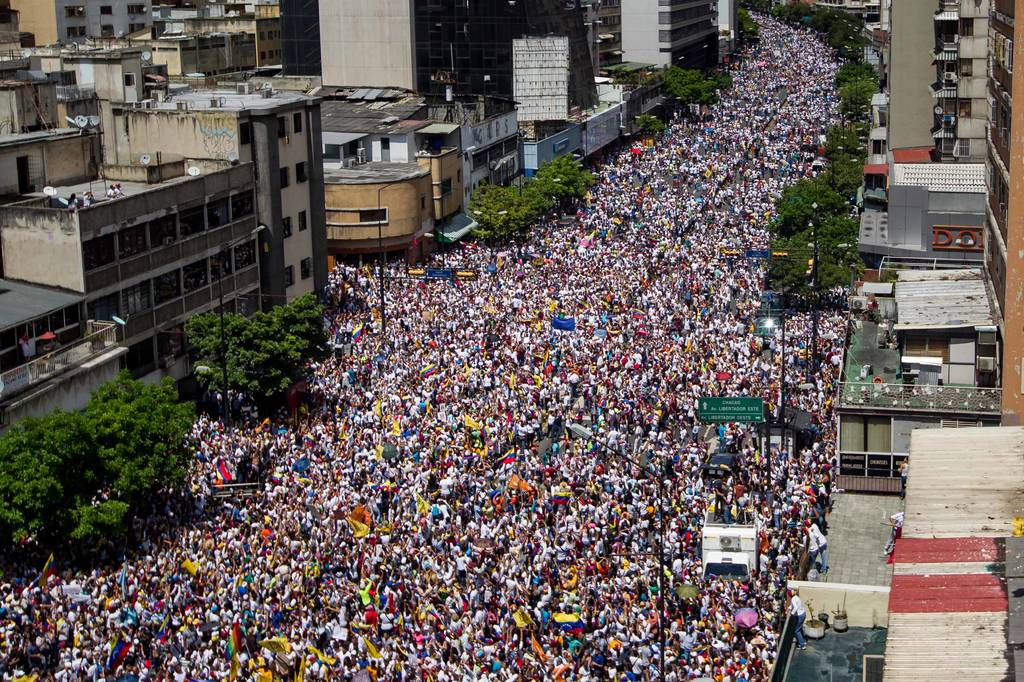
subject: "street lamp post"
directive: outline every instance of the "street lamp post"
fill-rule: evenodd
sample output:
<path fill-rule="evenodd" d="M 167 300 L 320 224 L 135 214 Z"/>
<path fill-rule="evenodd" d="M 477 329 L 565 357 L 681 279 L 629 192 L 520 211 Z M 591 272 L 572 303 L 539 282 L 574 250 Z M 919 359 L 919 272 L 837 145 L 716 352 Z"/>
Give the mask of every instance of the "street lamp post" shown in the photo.
<path fill-rule="evenodd" d="M 809 361 L 807 379 L 811 381 L 818 368 L 818 352 L 817 348 L 818 328 L 818 262 L 819 248 L 817 236 L 817 226 L 813 219 L 810 224 L 812 231 L 813 249 L 811 273 L 812 301 L 812 331 L 811 352 L 808 357 Z M 816 202 L 811 205 L 816 214 L 817 206 Z"/>
<path fill-rule="evenodd" d="M 664 554 L 665 530 L 664 491 L 662 476 L 663 472 L 656 467 L 655 474 L 656 478 L 658 509 L 658 625 L 659 659 L 659 679 L 665 681 L 665 633 L 664 629 L 665 609 L 665 588 L 664 584 L 665 564 Z M 612 447 L 602 440 L 596 437 L 592 430 L 578 423 L 570 423 L 566 427 L 571 433 L 580 438 L 596 444 L 626 462 L 642 470 L 646 467 L 623 452 Z"/>
<path fill-rule="evenodd" d="M 383 243 L 382 226 L 385 221 L 381 220 L 380 212 L 383 210 L 381 200 L 382 192 L 389 187 L 404 183 L 405 179 L 385 183 L 377 189 L 377 207 L 378 213 L 377 217 L 378 237 L 379 281 L 379 291 L 382 338 L 386 330 L 385 293 L 385 255 Z"/>
<path fill-rule="evenodd" d="M 220 331 L 220 349 L 222 376 L 221 407 L 225 426 L 230 424 L 230 413 L 228 401 L 228 363 L 227 358 L 228 346 L 225 327 L 225 312 L 223 282 L 225 277 L 224 256 L 231 257 L 231 250 L 237 245 L 258 236 L 268 226 L 260 224 L 249 233 L 223 244 L 219 250 L 218 277 L 219 317 Z"/>

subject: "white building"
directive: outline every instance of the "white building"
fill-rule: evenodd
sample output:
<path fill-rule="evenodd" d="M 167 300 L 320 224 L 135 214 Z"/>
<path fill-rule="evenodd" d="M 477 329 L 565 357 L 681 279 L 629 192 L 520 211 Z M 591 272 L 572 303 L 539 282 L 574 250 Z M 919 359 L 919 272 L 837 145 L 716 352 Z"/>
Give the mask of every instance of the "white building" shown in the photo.
<path fill-rule="evenodd" d="M 122 37 L 150 27 L 152 23 L 152 0 L 11 0 L 11 7 L 20 13 L 21 30 L 34 33 L 36 45 L 45 45 L 60 42 L 79 42 L 91 38 L 109 38 Z"/>

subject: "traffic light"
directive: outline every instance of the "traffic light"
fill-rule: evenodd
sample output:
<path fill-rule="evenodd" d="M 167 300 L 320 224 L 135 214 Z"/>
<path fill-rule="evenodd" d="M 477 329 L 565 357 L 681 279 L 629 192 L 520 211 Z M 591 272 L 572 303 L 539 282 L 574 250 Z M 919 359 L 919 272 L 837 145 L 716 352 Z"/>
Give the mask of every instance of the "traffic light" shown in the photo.
<path fill-rule="evenodd" d="M 798 352 L 798 358 L 801 360 L 807 360 L 808 358 L 808 350 L 805 348 L 801 348 Z"/>
<path fill-rule="evenodd" d="M 786 257 L 790 254 L 786 251 L 772 251 L 770 256 L 777 257 Z"/>
<path fill-rule="evenodd" d="M 807 269 L 805 273 L 808 276 L 812 276 L 814 269 L 814 258 L 809 258 L 807 262 Z"/>

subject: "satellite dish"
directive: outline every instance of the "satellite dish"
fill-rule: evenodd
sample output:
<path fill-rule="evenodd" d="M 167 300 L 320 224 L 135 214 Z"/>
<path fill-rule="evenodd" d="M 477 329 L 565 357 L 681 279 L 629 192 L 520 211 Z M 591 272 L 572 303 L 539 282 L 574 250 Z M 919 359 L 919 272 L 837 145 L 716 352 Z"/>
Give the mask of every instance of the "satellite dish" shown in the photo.
<path fill-rule="evenodd" d="M 146 61 L 150 61 L 152 58 L 152 54 L 149 50 L 141 52 L 141 56 L 142 60 Z"/>
<path fill-rule="evenodd" d="M 33 50 L 29 49 L 25 49 L 21 50 L 21 56 L 24 58 L 30 58 L 33 54 Z"/>
<path fill-rule="evenodd" d="M 88 116 L 88 122 L 91 127 L 95 127 L 99 126 L 101 122 L 101 118 L 98 116 Z"/>
<path fill-rule="evenodd" d="M 151 162 L 151 157 L 147 154 L 142 154 L 139 160 L 141 166 L 148 166 Z"/>
<path fill-rule="evenodd" d="M 76 120 L 70 117 L 66 117 L 66 119 L 69 125 L 73 127 L 76 126 Z"/>
<path fill-rule="evenodd" d="M 44 195 L 51 197 L 57 196 L 58 192 L 56 188 L 52 186 L 45 186 L 43 190 Z"/>
<path fill-rule="evenodd" d="M 233 151 L 229 151 L 227 155 L 227 160 L 231 162 L 236 162 L 239 158 L 237 153 Z"/>
<path fill-rule="evenodd" d="M 201 171 L 197 166 L 192 166 L 187 169 L 188 176 L 197 177 L 201 175 Z"/>
<path fill-rule="evenodd" d="M 940 115 L 944 112 L 942 106 L 935 106 L 933 110 L 936 115 Z"/>
<path fill-rule="evenodd" d="M 126 326 L 126 320 L 123 319 L 115 315 L 112 315 L 112 321 L 122 326 Z"/>
<path fill-rule="evenodd" d="M 80 128 L 84 128 L 88 125 L 89 121 L 88 117 L 84 115 L 80 115 L 75 118 L 75 125 Z"/>

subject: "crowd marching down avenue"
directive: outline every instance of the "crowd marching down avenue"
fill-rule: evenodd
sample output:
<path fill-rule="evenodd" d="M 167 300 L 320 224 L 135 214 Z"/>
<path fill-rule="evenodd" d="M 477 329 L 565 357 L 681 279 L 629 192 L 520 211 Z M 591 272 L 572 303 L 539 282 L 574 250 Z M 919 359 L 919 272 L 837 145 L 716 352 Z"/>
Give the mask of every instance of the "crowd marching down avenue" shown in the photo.
<path fill-rule="evenodd" d="M 350 349 L 309 368 L 310 401 L 301 418 L 226 427 L 205 416 L 194 424 L 196 459 L 190 490 L 170 492 L 156 514 L 135 522 L 136 545 L 92 573 L 63 568 L 39 581 L 39 565 L 7 564 L 0 588 L 0 675 L 5 682 L 38 672 L 40 680 L 433 680 L 713 680 L 731 682 L 769 680 L 788 603 L 785 586 L 834 495 L 835 435 L 830 401 L 837 379 L 843 320 L 840 310 L 820 310 L 817 371 L 809 373 L 799 350 L 811 341 L 811 314 L 794 312 L 786 321 L 786 341 L 754 334 L 766 272 L 764 260 L 722 257 L 722 249 L 766 249 L 775 203 L 785 185 L 816 172 L 806 151 L 840 118 L 833 81 L 840 59 L 809 31 L 759 16 L 760 40 L 728 68 L 734 83 L 705 115 L 678 118 L 652 146 L 627 148 L 594 171 L 596 182 L 571 226 L 552 219 L 518 242 L 455 246 L 446 260 L 481 273 L 471 282 L 418 281 L 395 265 L 388 270 L 384 316 L 380 314 L 376 268 L 340 265 L 331 275 L 326 322 L 333 338 Z M 738 454 L 732 475 L 712 480 L 700 469 L 708 450 L 696 405 L 701 396 L 763 396 L 769 421 L 785 401 L 812 414 L 813 443 L 790 452 L 759 448 L 756 425 L 726 425 L 712 438 Z M 703 578 L 700 531 L 709 507 L 728 518 L 757 520 L 761 561 L 750 581 Z M 216 483 L 259 476 L 260 489 L 251 497 L 215 497 Z M 569 424 L 586 424 L 596 439 L 570 438 Z M 754 609 L 757 623 L 738 623 L 740 609 Z"/>

